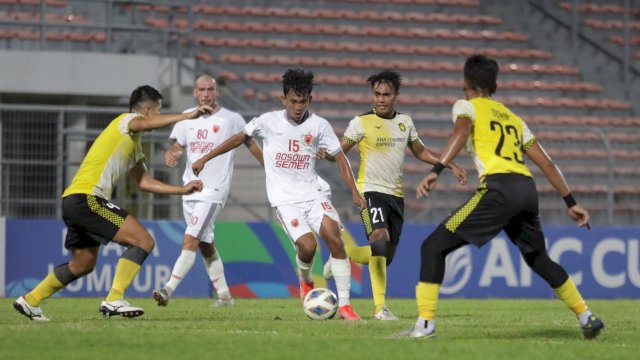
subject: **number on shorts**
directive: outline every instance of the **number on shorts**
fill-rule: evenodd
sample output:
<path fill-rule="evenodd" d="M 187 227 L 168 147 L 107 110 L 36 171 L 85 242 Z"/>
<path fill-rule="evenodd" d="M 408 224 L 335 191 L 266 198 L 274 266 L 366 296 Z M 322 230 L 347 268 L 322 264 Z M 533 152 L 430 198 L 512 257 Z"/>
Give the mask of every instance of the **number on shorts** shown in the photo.
<path fill-rule="evenodd" d="M 378 208 L 371 208 L 370 213 L 371 211 L 371 219 L 372 223 L 384 222 L 384 220 L 382 210 L 379 206 Z"/>
<path fill-rule="evenodd" d="M 323 210 L 327 211 L 332 209 L 330 202 L 322 202 L 321 205 L 323 209 Z"/>
<path fill-rule="evenodd" d="M 106 201 L 105 206 L 111 209 L 115 209 L 113 208 L 120 210 L 120 209 L 121 208 L 116 205 L 112 203 L 108 202 L 107 203 Z"/>

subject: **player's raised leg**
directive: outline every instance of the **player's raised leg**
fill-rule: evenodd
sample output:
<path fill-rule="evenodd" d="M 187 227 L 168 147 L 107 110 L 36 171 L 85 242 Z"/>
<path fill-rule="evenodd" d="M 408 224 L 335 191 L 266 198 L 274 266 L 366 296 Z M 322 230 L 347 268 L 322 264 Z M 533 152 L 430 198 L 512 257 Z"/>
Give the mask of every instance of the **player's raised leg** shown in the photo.
<path fill-rule="evenodd" d="M 331 254 L 331 260 L 329 263 L 331 267 L 331 272 L 335 281 L 338 294 L 338 302 L 339 306 L 338 313 L 341 318 L 347 320 L 361 320 L 360 316 L 356 313 L 350 303 L 351 268 L 346 253 L 343 240 L 340 235 L 340 226 L 337 221 L 328 216 L 324 216 L 322 220 L 320 231 L 320 235 L 324 239 Z"/>

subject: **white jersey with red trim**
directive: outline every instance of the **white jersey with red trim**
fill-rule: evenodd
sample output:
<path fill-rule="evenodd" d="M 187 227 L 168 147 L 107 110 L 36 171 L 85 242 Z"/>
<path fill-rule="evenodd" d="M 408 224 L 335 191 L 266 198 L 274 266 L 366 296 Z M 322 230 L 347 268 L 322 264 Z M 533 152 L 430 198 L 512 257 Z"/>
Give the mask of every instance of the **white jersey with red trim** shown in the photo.
<path fill-rule="evenodd" d="M 286 109 L 263 114 L 249 122 L 245 127 L 245 134 L 263 139 L 263 152 L 268 200 L 274 208 L 279 205 L 319 199 L 326 196 L 318 183 L 318 177 L 315 169 L 317 149 L 321 147 L 326 148 L 329 155 L 335 155 L 341 151 L 340 143 L 331 126 L 327 120 L 312 113 L 300 125 L 286 118 Z"/>
<path fill-rule="evenodd" d="M 182 180 L 185 184 L 193 180 L 201 180 L 204 186 L 201 192 L 196 192 L 192 194 L 183 196 L 183 200 L 197 200 L 224 204 L 227 199 L 232 178 L 233 168 L 233 158 L 234 150 L 228 152 L 208 161 L 197 177 L 193 172 L 192 164 L 218 146 L 230 137 L 244 130 L 245 121 L 239 114 L 223 108 L 211 115 L 206 114 L 197 119 L 183 121 L 176 123 L 170 135 L 170 139 L 174 140 L 186 150 L 186 165 Z M 193 111 L 195 107 L 185 111 L 185 113 Z"/>

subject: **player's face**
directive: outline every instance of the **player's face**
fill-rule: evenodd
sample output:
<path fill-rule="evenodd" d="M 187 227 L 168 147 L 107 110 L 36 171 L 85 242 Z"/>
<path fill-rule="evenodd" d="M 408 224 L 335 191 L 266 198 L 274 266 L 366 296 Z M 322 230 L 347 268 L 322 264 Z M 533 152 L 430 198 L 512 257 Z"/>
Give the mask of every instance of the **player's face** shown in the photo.
<path fill-rule="evenodd" d="M 376 113 L 381 116 L 386 117 L 392 115 L 394 109 L 394 105 L 398 95 L 398 93 L 391 84 L 384 82 L 377 82 L 372 89 L 373 103 Z"/>
<path fill-rule="evenodd" d="M 217 92 L 217 87 L 214 79 L 204 77 L 197 80 L 194 88 L 193 95 L 197 102 L 200 106 L 204 105 L 208 105 L 213 107 L 216 102 Z"/>
<path fill-rule="evenodd" d="M 312 98 L 310 94 L 300 95 L 302 94 L 297 94 L 292 91 L 285 96 L 282 96 L 283 105 L 285 106 L 288 118 L 296 122 L 300 122 L 305 116 L 307 112 Z"/>

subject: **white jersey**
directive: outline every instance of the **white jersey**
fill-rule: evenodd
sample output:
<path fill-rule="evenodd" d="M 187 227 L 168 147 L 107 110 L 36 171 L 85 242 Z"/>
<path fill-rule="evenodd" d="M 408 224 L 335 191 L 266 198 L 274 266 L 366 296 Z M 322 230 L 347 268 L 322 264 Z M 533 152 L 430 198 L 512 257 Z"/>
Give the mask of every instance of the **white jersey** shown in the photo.
<path fill-rule="evenodd" d="M 202 191 L 183 196 L 183 200 L 195 200 L 219 203 L 224 205 L 227 199 L 232 178 L 233 168 L 233 158 L 234 150 L 228 152 L 208 161 L 198 176 L 193 173 L 191 165 L 233 135 L 243 131 L 245 121 L 239 114 L 222 108 L 214 114 L 210 115 L 204 115 L 197 119 L 183 121 L 176 123 L 170 135 L 170 139 L 174 140 L 181 146 L 185 148 L 187 158 L 185 170 L 183 174 L 183 180 L 185 184 L 193 180 L 200 180 L 204 183 Z M 189 112 L 196 108 L 184 111 Z"/>
<path fill-rule="evenodd" d="M 340 143 L 331 126 L 327 120 L 311 113 L 305 121 L 299 124 L 287 119 L 285 110 L 280 110 L 263 114 L 249 122 L 245 127 L 245 133 L 251 136 L 255 136 L 263 139 L 263 152 L 267 191 L 268 199 L 273 207 L 284 204 L 288 204 L 319 199 L 326 196 L 320 189 L 315 168 L 317 150 L 321 147 L 326 148 L 330 155 L 335 155 L 341 151 Z"/>

